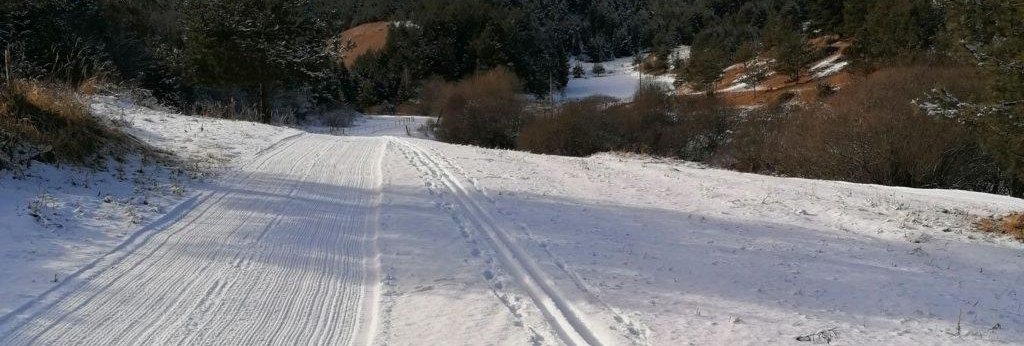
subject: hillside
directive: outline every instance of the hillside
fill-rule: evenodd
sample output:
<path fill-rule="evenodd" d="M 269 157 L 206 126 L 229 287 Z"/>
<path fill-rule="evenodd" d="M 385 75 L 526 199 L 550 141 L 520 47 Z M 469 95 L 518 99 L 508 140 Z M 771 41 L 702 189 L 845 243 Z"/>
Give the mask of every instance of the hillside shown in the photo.
<path fill-rule="evenodd" d="M 792 98 L 807 103 L 823 101 L 821 88 L 825 87 L 833 92 L 855 81 L 857 76 L 848 70 L 851 60 L 847 53 L 851 45 L 850 40 L 842 40 L 834 36 L 817 37 L 810 41 L 811 56 L 821 56 L 803 65 L 797 78 L 781 74 L 771 68 L 772 59 L 764 56 L 758 56 L 750 60 L 734 64 L 725 68 L 713 88 L 718 97 L 730 105 L 737 107 L 746 107 L 763 105 L 779 101 L 783 97 Z M 676 90 L 683 95 L 691 95 L 702 94 L 683 81 Z"/>
<path fill-rule="evenodd" d="M 384 47 L 387 42 L 389 23 L 381 21 L 362 24 L 344 31 L 340 34 L 341 50 L 340 55 L 346 67 L 351 67 L 359 57 L 368 52 L 381 49 Z"/>

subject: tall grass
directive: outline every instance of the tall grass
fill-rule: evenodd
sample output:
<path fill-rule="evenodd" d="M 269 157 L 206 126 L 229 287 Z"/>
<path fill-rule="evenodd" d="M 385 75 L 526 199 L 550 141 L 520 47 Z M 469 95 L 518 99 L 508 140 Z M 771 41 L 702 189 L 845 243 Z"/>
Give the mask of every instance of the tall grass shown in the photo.
<path fill-rule="evenodd" d="M 11 79 L 0 85 L 0 166 L 5 170 L 27 165 L 33 160 L 57 164 L 64 163 L 86 165 L 94 164 L 104 149 L 123 150 L 129 146 L 112 144 L 126 144 L 130 142 L 127 138 L 99 123 L 90 115 L 86 106 L 81 102 L 73 89 L 63 85 L 22 79 Z"/>

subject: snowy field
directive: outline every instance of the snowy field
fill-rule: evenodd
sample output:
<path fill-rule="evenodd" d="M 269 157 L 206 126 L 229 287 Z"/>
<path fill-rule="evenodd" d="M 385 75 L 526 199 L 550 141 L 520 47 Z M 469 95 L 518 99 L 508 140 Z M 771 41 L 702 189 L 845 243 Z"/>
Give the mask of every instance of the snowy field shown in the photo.
<path fill-rule="evenodd" d="M 653 83 L 663 85 L 668 91 L 672 88 L 675 78 L 671 73 L 659 76 L 653 75 L 643 75 L 639 73 L 632 57 L 625 57 L 606 62 L 600 63 L 607 72 L 596 76 L 592 71 L 595 64 L 579 61 L 574 58 L 570 60 L 570 66 L 582 65 L 585 72 L 581 79 L 570 76 L 568 83 L 564 92 L 556 96 L 560 101 L 577 100 L 593 96 L 608 96 L 622 100 L 631 100 L 640 85 L 641 77 L 645 83 Z M 686 59 L 689 55 L 689 46 L 681 46 L 671 54 Z"/>
<path fill-rule="evenodd" d="M 828 341 L 833 345 L 996 345 L 1024 343 L 1024 244 L 969 231 L 976 218 L 1024 209 L 1024 200 L 960 191 L 910 189 L 741 174 L 676 161 L 616 154 L 569 158 L 451 145 L 415 137 L 427 117 L 367 116 L 340 135 L 305 133 L 293 129 L 185 116 L 137 107 L 111 98 L 96 100 L 93 108 L 154 147 L 171 152 L 197 168 L 183 173 L 189 180 L 158 171 L 170 165 L 138 163 L 149 178 L 119 180 L 110 173 L 83 173 L 37 166 L 25 180 L 5 179 L 3 254 L 2 276 L 15 278 L 0 282 L 0 345 L 767 345 L 802 345 Z M 26 202 L 41 194 L 35 183 L 44 182 L 57 216 L 40 221 L 26 213 Z M 154 208 L 133 221 L 122 216 L 126 205 Z M 152 192 L 135 191 L 137 186 L 154 186 Z M 186 191 L 170 193 L 177 182 Z"/>
<path fill-rule="evenodd" d="M 431 253 L 467 252 L 461 262 L 477 263 L 491 290 L 504 301 L 534 302 L 520 281 L 552 282 L 551 300 L 565 302 L 585 325 L 581 334 L 593 333 L 603 345 L 738 345 L 797 344 L 795 337 L 835 328 L 837 345 L 878 345 L 1017 344 L 1024 342 L 1022 299 L 1017 293 L 1024 279 L 1022 244 L 969 232 L 972 216 L 1024 209 L 1024 200 L 958 191 L 920 190 L 751 175 L 703 168 L 695 164 L 640 157 L 604 154 L 585 159 L 543 156 L 416 141 L 428 160 L 406 153 L 427 188 L 419 185 L 407 164 L 396 158 L 389 177 L 395 196 L 422 196 L 425 189 L 465 233 L 461 249 L 444 240 L 424 253 L 382 245 L 385 267 L 394 267 L 396 282 L 407 276 L 413 281 L 393 290 L 401 293 L 460 276 L 443 266 L 436 275 L 423 275 L 423 269 L 388 263 L 391 251 L 407 263 L 420 262 Z M 498 228 L 522 254 L 522 261 L 535 264 L 539 275 L 524 280 L 505 268 L 486 236 L 488 227 Z M 511 305 L 511 320 L 522 323 L 524 332 L 553 330 L 544 340 L 558 340 L 559 330 L 533 304 Z M 449 294 L 434 294 L 450 300 L 443 306 L 465 306 L 467 298 L 459 294 L 470 283 L 455 283 Z M 410 309 L 394 315 L 405 324 L 429 324 L 431 320 L 408 321 Z M 439 225 L 446 224 L 443 216 L 425 213 L 417 219 L 434 218 Z M 385 211 L 384 215 L 403 217 L 409 213 Z M 419 336 L 397 339 L 410 344 Z"/>

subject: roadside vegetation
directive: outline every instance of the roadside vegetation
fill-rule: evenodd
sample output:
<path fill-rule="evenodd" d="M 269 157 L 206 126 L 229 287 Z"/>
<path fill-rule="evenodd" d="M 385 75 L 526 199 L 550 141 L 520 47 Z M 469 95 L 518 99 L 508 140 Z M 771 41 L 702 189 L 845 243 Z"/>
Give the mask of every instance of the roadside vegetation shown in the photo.
<path fill-rule="evenodd" d="M 0 158 L 0 169 L 16 169 L 30 164 L 32 160 L 51 163 L 92 164 L 102 150 L 117 147 L 108 145 L 120 138 L 115 132 L 100 124 L 90 116 L 85 106 L 79 100 L 75 92 L 64 86 L 20 79 L 11 79 L 0 85 Z"/>
<path fill-rule="evenodd" d="M 537 153 L 582 156 L 608 151 L 632 152 L 702 162 L 712 166 L 757 173 L 908 187 L 962 189 L 1024 197 L 1024 73 L 1019 55 L 1024 49 L 1019 28 L 1010 24 L 1024 20 L 1024 10 L 996 2 L 983 2 L 974 6 L 952 2 L 939 9 L 927 2 L 909 2 L 891 9 L 878 3 L 840 5 L 831 18 L 811 18 L 813 25 L 828 25 L 834 32 L 856 38 L 850 50 L 856 66 L 855 80 L 840 89 L 819 87 L 817 101 L 806 103 L 784 93 L 773 102 L 753 109 L 730 107 L 713 93 L 683 97 L 651 85 L 641 88 L 631 102 L 625 103 L 598 97 L 566 103 L 556 107 L 536 106 L 504 133 L 516 134 L 515 148 Z M 737 52 L 742 60 L 757 56 L 772 57 L 774 71 L 795 75 L 824 54 L 813 50 L 807 38 L 809 33 L 771 13 L 755 43 L 733 47 L 713 47 L 724 42 L 737 42 L 727 28 L 710 27 L 695 37 L 694 56 L 679 71 L 681 79 L 699 85 L 713 85 Z M 448 126 L 448 134 L 439 138 L 457 143 L 478 144 L 485 142 L 468 138 L 479 132 L 473 127 Z M 995 17 L 984 17 L 983 13 L 1001 13 Z M 888 37 L 904 31 L 908 36 Z M 928 25 L 902 27 L 917 22 Z"/>
<path fill-rule="evenodd" d="M 1024 241 L 1024 213 L 1015 213 L 999 217 L 994 217 L 982 219 L 978 224 L 978 228 L 983 232 L 1006 235 L 1014 238 L 1018 240 Z"/>
<path fill-rule="evenodd" d="M 239 3 L 223 0 L 166 0 L 143 2 L 41 0 L 1 4 L 0 47 L 9 52 L 4 69 L 16 71 L 4 87 L 6 128 L 45 152 L 32 157 L 53 155 L 79 162 L 95 147 L 87 139 L 98 134 L 63 93 L 87 81 L 101 81 L 149 90 L 158 102 L 198 115 L 287 123 L 315 116 L 331 126 L 343 125 L 349 117 L 331 118 L 346 109 L 435 115 L 437 138 L 450 142 L 580 157 L 604 151 L 624 151 L 684 159 L 747 172 L 916 187 L 963 189 L 1024 196 L 1024 39 L 1024 8 L 1017 4 L 991 0 L 965 2 L 960 0 L 854 1 L 796 0 L 705 1 L 686 6 L 663 0 L 571 2 L 545 7 L 543 2 L 437 1 L 247 0 Z M 851 61 L 853 80 L 842 86 L 818 84 L 813 101 L 785 92 L 757 108 L 737 108 L 715 93 L 725 67 L 742 62 L 754 72 L 747 79 L 764 79 L 769 71 L 796 81 L 807 74 L 809 63 L 837 53 L 835 45 L 820 45 L 823 36 L 830 42 L 849 42 L 842 54 Z M 599 97 L 553 106 L 547 98 L 565 86 L 572 72 L 569 56 L 602 68 L 602 62 L 644 52 L 643 69 L 674 74 L 693 94 L 645 85 L 629 103 Z M 346 63 L 340 32 L 371 20 L 389 22 L 386 44 Z M 59 134 L 41 114 L 54 114 L 82 134 Z M 687 61 L 669 61 L 674 47 L 692 45 L 692 54 Z M 35 119 L 30 129 L 22 119 Z M 70 149 L 68 143 L 87 143 Z"/>

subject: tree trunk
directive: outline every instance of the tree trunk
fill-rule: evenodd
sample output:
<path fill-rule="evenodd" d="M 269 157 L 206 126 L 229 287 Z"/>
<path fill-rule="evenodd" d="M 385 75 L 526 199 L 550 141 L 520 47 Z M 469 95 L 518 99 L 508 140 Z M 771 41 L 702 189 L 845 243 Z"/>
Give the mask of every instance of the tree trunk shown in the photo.
<path fill-rule="evenodd" d="M 259 83 L 259 104 L 261 119 L 262 122 L 268 124 L 272 121 L 271 113 L 271 109 L 269 97 L 269 86 L 265 83 Z"/>

